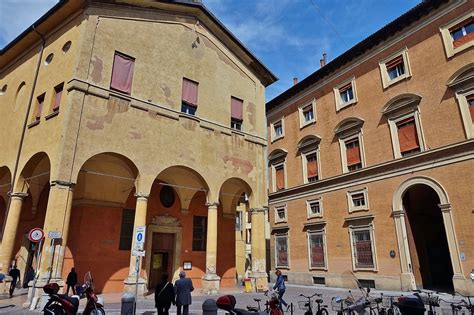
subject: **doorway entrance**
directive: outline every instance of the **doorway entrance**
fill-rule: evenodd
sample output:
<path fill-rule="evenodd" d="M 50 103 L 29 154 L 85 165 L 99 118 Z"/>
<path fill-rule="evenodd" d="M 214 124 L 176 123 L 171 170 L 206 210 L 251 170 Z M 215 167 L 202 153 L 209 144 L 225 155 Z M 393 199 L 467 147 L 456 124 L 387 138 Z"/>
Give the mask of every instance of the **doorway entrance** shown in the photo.
<path fill-rule="evenodd" d="M 149 267 L 149 273 L 148 290 L 153 291 L 156 286 L 161 280 L 162 274 L 167 273 L 171 279 L 173 274 L 174 251 L 175 243 L 175 233 L 165 233 L 153 232 L 152 236 L 151 253 L 151 259 Z"/>
<path fill-rule="evenodd" d="M 416 184 L 409 187 L 403 196 L 403 205 L 406 215 L 406 228 L 413 272 L 417 288 L 436 290 L 450 292 L 454 292 L 453 283 L 453 268 L 450 255 L 442 213 L 439 207 L 440 199 L 435 190 L 428 186 L 423 184 Z"/>

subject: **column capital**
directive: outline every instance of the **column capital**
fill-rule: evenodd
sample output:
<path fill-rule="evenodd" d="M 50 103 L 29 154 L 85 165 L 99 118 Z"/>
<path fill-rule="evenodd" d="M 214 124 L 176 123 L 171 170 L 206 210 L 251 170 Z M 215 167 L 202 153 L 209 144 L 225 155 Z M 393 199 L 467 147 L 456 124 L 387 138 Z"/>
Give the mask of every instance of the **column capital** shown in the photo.
<path fill-rule="evenodd" d="M 445 204 L 440 204 L 438 205 L 441 211 L 444 212 L 451 212 L 451 204 L 449 203 Z"/>
<path fill-rule="evenodd" d="M 149 196 L 149 194 L 145 193 L 138 192 L 133 195 L 138 199 L 136 200 L 148 200 Z"/>
<path fill-rule="evenodd" d="M 12 192 L 7 194 L 13 199 L 17 199 L 22 200 L 28 196 L 28 193 L 22 192 Z"/>
<path fill-rule="evenodd" d="M 204 204 L 209 208 L 217 208 L 219 206 L 219 202 L 212 202 Z"/>
<path fill-rule="evenodd" d="M 268 207 L 260 207 L 258 208 L 250 208 L 249 211 L 251 214 L 266 213 L 264 212 L 268 211 Z"/>
<path fill-rule="evenodd" d="M 405 215 L 405 211 L 403 210 L 397 210 L 392 212 L 392 216 L 395 218 L 404 217 Z"/>
<path fill-rule="evenodd" d="M 51 189 L 53 187 L 60 189 L 68 189 L 72 190 L 76 184 L 72 182 L 62 181 L 58 180 L 55 180 L 51 181 L 50 185 Z"/>

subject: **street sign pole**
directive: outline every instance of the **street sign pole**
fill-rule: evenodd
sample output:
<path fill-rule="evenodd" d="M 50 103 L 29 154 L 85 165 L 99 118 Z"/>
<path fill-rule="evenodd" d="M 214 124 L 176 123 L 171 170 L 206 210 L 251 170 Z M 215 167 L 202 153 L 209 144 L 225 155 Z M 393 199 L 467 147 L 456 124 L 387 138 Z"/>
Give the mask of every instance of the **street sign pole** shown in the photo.
<path fill-rule="evenodd" d="M 136 275 L 135 292 L 135 301 L 134 314 L 136 314 L 137 303 L 138 297 L 138 285 L 139 279 L 140 261 L 140 256 L 136 256 Z"/>
<path fill-rule="evenodd" d="M 135 292 L 135 300 L 134 315 L 136 314 L 137 303 L 138 297 L 138 290 L 139 280 L 140 268 L 141 256 L 145 255 L 143 250 L 145 239 L 146 226 L 137 226 L 135 230 L 135 238 L 134 247 L 132 250 L 132 255 L 136 256 L 135 271 L 136 271 Z"/>

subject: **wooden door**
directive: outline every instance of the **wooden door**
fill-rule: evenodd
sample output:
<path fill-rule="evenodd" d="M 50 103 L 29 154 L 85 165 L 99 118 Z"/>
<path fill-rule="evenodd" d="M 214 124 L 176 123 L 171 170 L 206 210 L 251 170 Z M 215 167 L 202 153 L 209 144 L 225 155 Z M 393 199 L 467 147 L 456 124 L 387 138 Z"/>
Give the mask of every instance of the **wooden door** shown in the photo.
<path fill-rule="evenodd" d="M 152 245 L 150 267 L 149 273 L 150 277 L 148 284 L 149 290 L 153 290 L 160 281 L 163 273 L 168 273 L 169 277 L 172 278 L 174 255 L 175 235 L 171 233 L 153 233 L 152 241 Z"/>

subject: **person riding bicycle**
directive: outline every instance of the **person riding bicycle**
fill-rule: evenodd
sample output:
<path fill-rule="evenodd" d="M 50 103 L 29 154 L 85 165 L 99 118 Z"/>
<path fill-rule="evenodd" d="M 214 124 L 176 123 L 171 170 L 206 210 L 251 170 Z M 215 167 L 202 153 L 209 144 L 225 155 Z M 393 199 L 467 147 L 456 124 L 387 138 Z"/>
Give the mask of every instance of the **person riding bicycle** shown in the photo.
<path fill-rule="evenodd" d="M 273 289 L 278 291 L 278 297 L 280 304 L 281 309 L 284 305 L 287 309 L 288 308 L 288 304 L 283 300 L 283 296 L 285 292 L 286 289 L 284 277 L 279 269 L 276 269 L 275 273 L 277 276 L 277 278 L 274 287 L 273 285 Z"/>

